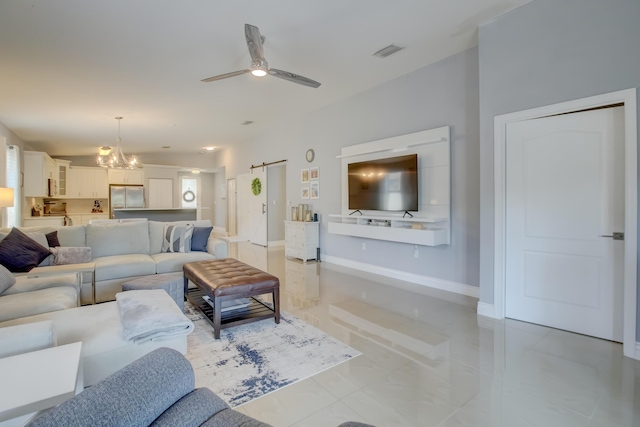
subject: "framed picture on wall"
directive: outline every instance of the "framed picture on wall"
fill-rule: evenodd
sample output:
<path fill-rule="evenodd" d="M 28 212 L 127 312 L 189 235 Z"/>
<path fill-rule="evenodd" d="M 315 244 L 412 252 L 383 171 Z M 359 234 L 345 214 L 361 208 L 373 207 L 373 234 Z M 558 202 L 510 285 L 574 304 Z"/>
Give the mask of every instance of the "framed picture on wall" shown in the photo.
<path fill-rule="evenodd" d="M 310 169 L 310 179 L 313 180 L 318 180 L 319 178 L 319 167 L 313 167 L 311 168 Z"/>
<path fill-rule="evenodd" d="M 307 168 L 301 170 L 301 182 L 304 183 L 308 183 L 309 181 L 309 169 Z"/>
<path fill-rule="evenodd" d="M 309 199 L 309 186 L 303 186 L 301 190 L 301 199 Z"/>
<path fill-rule="evenodd" d="M 319 199 L 319 181 L 314 181 L 310 183 L 310 198 L 313 199 Z"/>

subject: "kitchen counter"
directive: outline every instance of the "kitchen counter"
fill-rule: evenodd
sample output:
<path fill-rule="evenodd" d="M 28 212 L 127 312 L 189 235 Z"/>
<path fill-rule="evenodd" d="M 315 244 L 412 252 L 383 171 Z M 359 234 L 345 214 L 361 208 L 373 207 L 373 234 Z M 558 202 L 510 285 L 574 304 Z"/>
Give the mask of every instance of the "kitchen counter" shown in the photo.
<path fill-rule="evenodd" d="M 197 217 L 197 210 L 194 208 L 127 208 L 123 209 L 114 209 L 114 219 L 141 218 L 146 218 L 151 221 L 160 221 L 164 222 L 173 221 L 195 221 Z"/>

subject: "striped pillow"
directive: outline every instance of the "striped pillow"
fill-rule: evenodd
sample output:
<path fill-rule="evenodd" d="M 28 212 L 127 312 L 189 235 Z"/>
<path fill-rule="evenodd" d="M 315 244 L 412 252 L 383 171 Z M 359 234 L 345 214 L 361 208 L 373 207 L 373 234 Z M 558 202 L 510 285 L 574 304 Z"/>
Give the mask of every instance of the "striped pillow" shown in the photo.
<path fill-rule="evenodd" d="M 164 228 L 162 250 L 162 252 L 184 253 L 191 252 L 191 240 L 193 232 L 193 225 L 179 226 L 165 224 Z"/>

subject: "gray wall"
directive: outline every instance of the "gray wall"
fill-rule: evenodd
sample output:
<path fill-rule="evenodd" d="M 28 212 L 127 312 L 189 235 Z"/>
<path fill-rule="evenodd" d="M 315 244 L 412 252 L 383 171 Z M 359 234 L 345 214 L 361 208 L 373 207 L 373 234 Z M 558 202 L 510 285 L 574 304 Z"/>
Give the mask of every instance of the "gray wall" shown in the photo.
<path fill-rule="evenodd" d="M 441 279 L 477 286 L 479 279 L 479 113 L 478 50 L 474 48 L 423 68 L 301 118 L 289 118 L 284 122 L 269 129 L 258 139 L 223 150 L 216 154 L 216 166 L 226 166 L 228 178 L 247 173 L 251 164 L 287 159 L 287 201 L 295 205 L 300 203 L 300 169 L 315 166 L 320 167 L 320 200 L 306 200 L 321 217 L 320 245 L 323 254 Z M 360 250 L 363 239 L 327 234 L 328 213 L 341 213 L 341 163 L 337 157 L 342 147 L 434 128 L 447 125 L 452 126 L 452 245 L 420 248 L 419 260 L 413 257 L 413 245 L 367 239 L 367 251 Z M 307 163 L 304 156 L 308 148 L 315 149 L 316 157 L 312 163 Z M 300 88 L 301 96 L 313 96 L 313 90 Z"/>
<path fill-rule="evenodd" d="M 493 303 L 493 200 L 493 117 L 502 114 L 640 86 L 640 0 L 537 0 L 482 26 L 479 31 L 481 162 L 481 266 L 480 289 L 482 302 Z"/>

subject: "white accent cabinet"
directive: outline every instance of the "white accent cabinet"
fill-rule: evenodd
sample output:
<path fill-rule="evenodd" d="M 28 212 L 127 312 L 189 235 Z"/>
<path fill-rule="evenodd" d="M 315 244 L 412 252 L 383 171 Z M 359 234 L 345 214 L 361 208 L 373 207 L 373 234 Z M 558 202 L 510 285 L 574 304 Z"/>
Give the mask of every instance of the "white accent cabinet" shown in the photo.
<path fill-rule="evenodd" d="M 311 259 L 317 259 L 317 250 L 319 246 L 319 222 L 285 221 L 285 256 L 301 259 L 305 262 Z"/>

